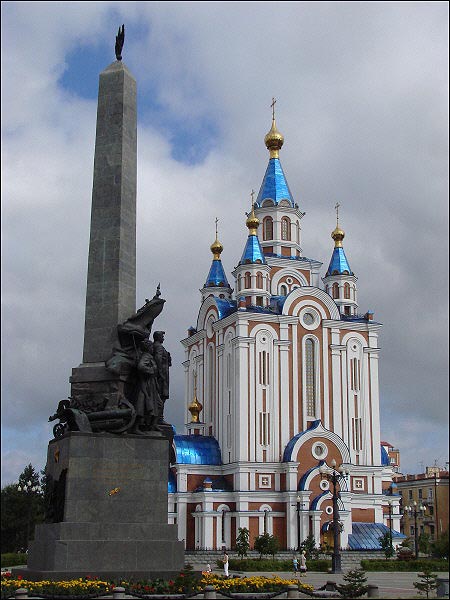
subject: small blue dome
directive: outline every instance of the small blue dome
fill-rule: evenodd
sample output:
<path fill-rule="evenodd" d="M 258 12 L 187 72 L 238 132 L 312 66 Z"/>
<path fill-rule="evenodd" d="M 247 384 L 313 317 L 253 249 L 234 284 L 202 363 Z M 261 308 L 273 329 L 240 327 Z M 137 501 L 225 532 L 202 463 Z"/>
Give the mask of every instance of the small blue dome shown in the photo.
<path fill-rule="evenodd" d="M 198 435 L 175 435 L 174 442 L 176 458 L 176 463 L 181 464 L 212 465 L 222 465 L 220 446 L 214 437 Z"/>
<path fill-rule="evenodd" d="M 383 446 L 381 444 L 381 465 L 384 466 L 390 466 L 390 462 L 388 453 L 387 452 Z"/>

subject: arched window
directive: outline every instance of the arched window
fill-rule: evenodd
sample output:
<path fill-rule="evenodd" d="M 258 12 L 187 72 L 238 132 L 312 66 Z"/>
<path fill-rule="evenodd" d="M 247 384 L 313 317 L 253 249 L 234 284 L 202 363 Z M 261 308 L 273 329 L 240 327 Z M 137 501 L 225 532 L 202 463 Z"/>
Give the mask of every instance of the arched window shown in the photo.
<path fill-rule="evenodd" d="M 251 276 L 250 272 L 246 272 L 245 274 L 245 278 L 244 285 L 245 289 L 250 289 L 251 287 Z"/>
<path fill-rule="evenodd" d="M 290 220 L 288 217 L 282 217 L 281 222 L 281 236 L 282 240 L 287 240 L 288 242 L 291 238 L 291 236 L 290 225 L 291 225 Z"/>
<path fill-rule="evenodd" d="M 307 417 L 314 417 L 316 412 L 316 370 L 315 365 L 316 355 L 315 357 L 316 350 L 314 340 L 308 337 L 305 341 L 305 359 L 304 363 L 305 375 L 306 409 Z"/>
<path fill-rule="evenodd" d="M 256 286 L 258 289 L 262 289 L 263 287 L 263 278 L 261 273 L 259 272 L 257 272 L 256 277 Z"/>
<path fill-rule="evenodd" d="M 263 239 L 266 240 L 272 240 L 273 238 L 273 221 L 271 217 L 265 217 L 263 223 Z"/>
<path fill-rule="evenodd" d="M 333 284 L 332 289 L 332 296 L 334 299 L 339 298 L 339 287 L 337 282 Z"/>
<path fill-rule="evenodd" d="M 283 284 L 283 285 L 280 286 L 280 295 L 282 296 L 286 296 L 288 292 L 287 290 L 287 286 Z"/>
<path fill-rule="evenodd" d="M 346 282 L 344 285 L 344 298 L 346 299 L 350 299 L 350 287 L 349 283 Z"/>

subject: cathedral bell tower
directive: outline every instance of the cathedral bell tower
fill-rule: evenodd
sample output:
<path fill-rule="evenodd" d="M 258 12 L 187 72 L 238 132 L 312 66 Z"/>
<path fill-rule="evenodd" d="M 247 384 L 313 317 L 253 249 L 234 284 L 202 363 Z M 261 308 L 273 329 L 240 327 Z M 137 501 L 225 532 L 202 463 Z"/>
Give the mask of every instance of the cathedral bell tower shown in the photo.
<path fill-rule="evenodd" d="M 285 259 L 297 258 L 302 256 L 300 219 L 305 215 L 300 212 L 298 205 L 294 201 L 279 159 L 279 152 L 284 142 L 284 137 L 277 129 L 275 118 L 275 98 L 272 102 L 272 127 L 263 140 L 269 152 L 269 161 L 255 205 L 256 213 L 262 226 L 259 238 L 264 254 L 268 257 L 275 257 Z"/>
<path fill-rule="evenodd" d="M 325 286 L 325 290 L 333 299 L 337 305 L 341 314 L 348 316 L 352 316 L 356 315 L 358 307 L 357 298 L 357 278 L 351 270 L 345 254 L 342 242 L 345 236 L 345 232 L 339 227 L 339 204 L 336 204 L 337 222 L 336 227 L 331 234 L 331 236 L 335 243 L 335 245 L 328 269 L 323 280 Z"/>
<path fill-rule="evenodd" d="M 253 196 L 254 192 L 252 190 L 252 207 L 245 224 L 250 232 L 240 261 L 233 274 L 236 280 L 236 296 L 238 307 L 247 307 L 251 306 L 264 307 L 268 307 L 270 303 L 270 267 L 268 266 L 261 248 L 257 233 L 259 225 L 259 221 L 255 214 L 253 200 Z"/>
<path fill-rule="evenodd" d="M 223 246 L 218 239 L 218 235 L 217 226 L 218 220 L 216 217 L 216 239 L 210 247 L 210 249 L 213 255 L 213 260 L 204 286 L 200 291 L 202 295 L 202 301 L 211 296 L 222 299 L 230 300 L 233 291 L 228 282 L 225 273 L 220 257 L 223 250 Z"/>

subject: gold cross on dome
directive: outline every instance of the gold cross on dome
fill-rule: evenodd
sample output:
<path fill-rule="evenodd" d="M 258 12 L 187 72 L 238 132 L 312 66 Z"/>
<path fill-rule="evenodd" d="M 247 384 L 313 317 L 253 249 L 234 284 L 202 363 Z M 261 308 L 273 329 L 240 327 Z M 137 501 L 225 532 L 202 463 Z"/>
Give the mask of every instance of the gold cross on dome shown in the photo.
<path fill-rule="evenodd" d="M 335 207 L 337 219 L 337 226 L 339 223 L 339 210 L 340 204 L 338 203 L 336 203 Z"/>
<path fill-rule="evenodd" d="M 253 207 L 254 199 L 254 195 L 255 193 L 253 189 L 252 188 L 251 195 L 252 201 L 252 205 Z"/>
<path fill-rule="evenodd" d="M 272 111 L 272 115 L 273 121 L 275 118 L 275 108 L 276 100 L 273 96 L 271 105 Z"/>
<path fill-rule="evenodd" d="M 218 230 L 218 219 L 216 216 L 215 223 L 216 234 L 216 238 L 217 240 Z"/>

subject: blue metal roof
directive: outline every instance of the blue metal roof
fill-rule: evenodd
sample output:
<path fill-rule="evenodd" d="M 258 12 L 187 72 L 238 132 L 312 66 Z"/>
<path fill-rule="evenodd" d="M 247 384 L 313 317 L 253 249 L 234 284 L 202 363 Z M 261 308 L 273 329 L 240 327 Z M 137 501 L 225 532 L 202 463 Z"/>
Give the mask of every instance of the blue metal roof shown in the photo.
<path fill-rule="evenodd" d="M 258 237 L 255 235 L 249 235 L 244 250 L 241 260 L 239 264 L 241 265 L 249 263 L 253 264 L 258 263 L 266 264 L 266 260 L 262 251 Z"/>
<path fill-rule="evenodd" d="M 177 490 L 177 484 L 176 477 L 172 470 L 169 469 L 168 480 L 168 492 L 171 493 L 175 493 Z"/>
<path fill-rule="evenodd" d="M 215 300 L 219 315 L 219 319 L 222 319 L 226 317 L 237 310 L 237 302 L 234 300 L 230 300 L 215 298 Z"/>
<path fill-rule="evenodd" d="M 259 207 L 265 199 L 269 199 L 273 200 L 274 204 L 278 205 L 281 200 L 285 199 L 289 201 L 292 207 L 294 207 L 294 201 L 288 185 L 280 162 L 278 158 L 270 158 L 264 177 L 256 202 Z"/>
<path fill-rule="evenodd" d="M 198 435 L 174 435 L 174 442 L 176 457 L 176 463 L 180 464 L 213 465 L 222 465 L 220 446 L 214 437 Z"/>
<path fill-rule="evenodd" d="M 343 247 L 335 247 L 333 252 L 329 266 L 325 276 L 335 275 L 337 274 L 339 275 L 346 274 L 353 275 L 348 262 Z"/>
<path fill-rule="evenodd" d="M 389 466 L 390 464 L 389 456 L 385 448 L 381 444 L 381 465 L 384 466 Z"/>
<path fill-rule="evenodd" d="M 391 530 L 385 525 L 381 523 L 369 523 L 353 522 L 352 527 L 352 532 L 348 537 L 348 542 L 350 550 L 381 550 L 379 538 Z M 406 536 L 392 529 L 392 536 L 399 538 L 405 538 Z"/>
<path fill-rule="evenodd" d="M 223 267 L 221 260 L 213 259 L 211 267 L 204 287 L 230 287 L 227 280 Z"/>
<path fill-rule="evenodd" d="M 295 445 L 298 439 L 308 431 L 316 428 L 320 423 L 320 419 L 312 422 L 310 426 L 306 430 L 299 433 L 290 440 L 286 446 L 284 451 L 283 458 L 283 462 L 288 462 L 292 461 L 292 452 Z"/>

